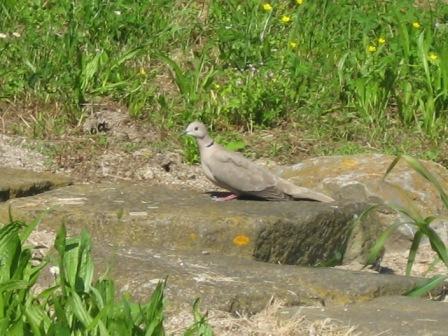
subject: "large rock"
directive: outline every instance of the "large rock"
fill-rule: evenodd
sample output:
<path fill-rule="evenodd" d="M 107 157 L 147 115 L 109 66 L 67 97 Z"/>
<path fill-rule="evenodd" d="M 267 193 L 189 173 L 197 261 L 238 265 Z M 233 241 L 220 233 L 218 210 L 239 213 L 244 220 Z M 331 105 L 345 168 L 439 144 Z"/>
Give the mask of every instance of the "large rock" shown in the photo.
<path fill-rule="evenodd" d="M 408 165 L 404 160 L 400 161 L 388 176 L 386 180 L 383 179 L 384 174 L 392 161 L 395 157 L 381 154 L 367 154 L 363 155 L 341 156 L 332 156 L 312 158 L 290 167 L 277 168 L 277 172 L 294 183 L 322 191 L 340 200 L 382 203 L 398 206 L 408 209 L 415 208 L 424 216 L 435 215 L 448 215 L 448 210 L 444 206 L 435 188 Z M 438 178 L 448 192 L 448 170 L 441 165 L 430 161 L 422 161 L 426 168 Z M 448 221 L 442 219 L 433 224 L 446 243 L 448 243 Z M 412 226 L 406 225 L 401 232 L 411 238 L 414 231 Z M 398 218 L 386 213 L 383 222 L 390 223 Z M 410 221 L 402 216 L 398 219 L 406 223 Z"/>
<path fill-rule="evenodd" d="M 95 238 L 117 247 L 157 248 L 194 251 L 225 255 L 234 255 L 282 264 L 319 265 L 339 264 L 345 255 L 350 261 L 357 259 L 361 262 L 378 233 L 377 226 L 368 220 L 356 226 L 352 233 L 353 220 L 364 210 L 366 205 L 361 203 L 339 204 L 326 204 L 314 202 L 276 202 L 254 201 L 216 202 L 207 195 L 188 190 L 175 190 L 160 186 L 148 186 L 143 184 L 121 183 L 122 184 L 76 185 L 58 189 L 31 197 L 14 200 L 0 208 L 0 219 L 6 219 L 9 203 L 15 216 L 29 218 L 36 216 L 38 212 L 47 209 L 51 210 L 44 220 L 45 225 L 55 230 L 64 222 L 72 232 L 79 232 L 84 226 Z M 360 243 L 353 243 L 349 237 L 355 237 Z"/>
<path fill-rule="evenodd" d="M 400 296 L 390 296 L 386 297 L 382 297 L 366 302 L 360 302 L 344 306 L 338 305 L 332 305 L 322 308 L 300 307 L 287 308 L 281 311 L 280 318 L 287 318 L 292 314 L 298 311 L 309 319 L 325 319 L 329 318 L 342 324 L 356 326 L 355 332 L 364 335 L 407 336 L 411 335 L 420 336 L 445 336 L 448 332 L 448 303 L 443 303 Z"/>
<path fill-rule="evenodd" d="M 339 262 L 342 256 L 354 258 L 361 256 L 378 233 L 374 218 L 367 218 L 352 230 L 353 220 L 366 208 L 364 203 L 349 203 L 323 204 L 311 202 L 273 202 L 251 201 L 213 202 L 208 195 L 190 191 L 128 183 L 119 184 L 75 185 L 53 190 L 29 197 L 12 199 L 0 205 L 0 221 L 6 222 L 10 205 L 16 218 L 29 219 L 47 209 L 41 229 L 57 230 L 63 221 L 72 234 L 86 227 L 93 236 L 95 261 L 99 271 L 109 270 L 122 292 L 128 292 L 139 298 L 148 298 L 159 280 L 168 277 L 167 295 L 170 309 L 176 310 L 189 305 L 197 297 L 202 297 L 202 308 L 212 308 L 235 312 L 255 313 L 261 310 L 273 295 L 289 305 L 323 305 L 327 306 L 365 302 L 381 296 L 402 295 L 420 283 L 422 279 L 324 268 L 305 268 L 294 265 L 280 265 L 284 263 L 313 265 Z M 254 256 L 260 260 L 273 262 L 269 263 L 253 260 Z M 359 243 L 352 243 L 355 235 Z"/>
<path fill-rule="evenodd" d="M 203 308 L 237 312 L 257 313 L 267 305 L 272 296 L 283 301 L 287 306 L 343 304 L 367 301 L 379 296 L 402 295 L 420 283 L 422 279 L 400 276 L 348 271 L 329 268 L 308 268 L 291 265 L 283 265 L 259 262 L 236 256 L 211 255 L 155 248 L 143 249 L 109 247 L 98 242 L 94 247 L 96 260 L 100 271 L 109 270 L 109 274 L 117 281 L 122 292 L 127 292 L 138 298 L 148 298 L 158 281 L 167 277 L 168 283 L 166 293 L 170 310 L 189 307 L 196 297 L 200 297 Z"/>
<path fill-rule="evenodd" d="M 28 170 L 4 167 L 0 167 L 0 201 L 5 201 L 11 198 L 35 195 L 55 188 L 68 185 L 72 183 L 71 179 L 63 176 L 60 176 L 49 173 L 39 173 Z"/>

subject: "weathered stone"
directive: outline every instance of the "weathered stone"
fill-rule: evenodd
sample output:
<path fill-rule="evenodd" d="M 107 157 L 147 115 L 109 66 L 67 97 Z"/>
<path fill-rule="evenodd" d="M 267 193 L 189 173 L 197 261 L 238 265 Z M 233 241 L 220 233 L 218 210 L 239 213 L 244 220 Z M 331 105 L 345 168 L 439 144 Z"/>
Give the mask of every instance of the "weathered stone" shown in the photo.
<path fill-rule="evenodd" d="M 4 167 L 0 167 L 0 202 L 5 201 L 11 198 L 35 195 L 55 188 L 68 185 L 72 183 L 69 178 L 48 173 L 38 173 L 28 170 L 19 169 Z"/>
<path fill-rule="evenodd" d="M 209 309 L 218 309 L 233 312 L 243 312 L 255 313 L 264 308 L 272 296 L 284 301 L 286 305 L 314 305 L 343 304 L 366 301 L 379 296 L 404 294 L 423 280 L 415 278 L 400 276 L 348 271 L 329 268 L 306 268 L 297 266 L 262 263 L 235 256 L 211 255 L 155 249 L 138 249 L 118 248 L 102 245 L 98 242 L 94 247 L 97 264 L 104 270 L 108 268 L 111 275 L 118 283 L 122 291 L 126 291 L 138 298 L 148 298 L 158 281 L 166 277 L 168 282 L 166 293 L 170 308 L 189 307 L 196 297 L 201 297 L 202 307 Z"/>
<path fill-rule="evenodd" d="M 402 160 L 397 165 L 388 176 L 385 182 L 383 178 L 385 171 L 395 157 L 381 154 L 366 154 L 364 155 L 340 156 L 329 156 L 309 159 L 290 167 L 278 169 L 282 176 L 300 185 L 307 187 L 313 187 L 344 199 L 354 201 L 383 200 L 387 203 L 399 205 L 404 207 L 415 206 L 425 215 L 442 214 L 445 210 L 438 194 L 431 184 L 422 177 Z M 428 161 L 422 161 L 426 168 L 438 177 L 441 183 L 448 187 L 448 170 L 439 164 Z"/>
<path fill-rule="evenodd" d="M 339 200 L 375 203 L 383 203 L 408 209 L 416 208 L 422 216 L 447 215 L 448 211 L 444 206 L 436 189 L 426 180 L 422 177 L 403 160 L 399 162 L 384 181 L 383 177 L 390 164 L 395 157 L 381 154 L 366 154 L 363 155 L 318 157 L 306 160 L 290 167 L 282 168 L 277 168 L 277 172 L 294 183 L 318 190 L 328 194 Z M 448 170 L 439 164 L 428 161 L 422 161 L 425 167 L 436 176 L 442 185 L 448 186 Z M 432 225 L 448 244 L 448 221 L 442 219 Z M 388 224 L 398 219 L 404 223 L 408 223 L 409 219 L 402 216 L 397 216 L 389 212 L 383 215 L 383 223 Z M 407 238 L 413 237 L 414 229 L 413 225 L 405 225 L 401 231 Z"/>
<path fill-rule="evenodd" d="M 448 303 L 437 302 L 400 296 L 389 296 L 377 298 L 368 302 L 360 302 L 344 306 L 333 305 L 323 308 L 298 307 L 287 308 L 281 311 L 280 317 L 285 318 L 298 311 L 309 319 L 325 319 L 330 318 L 344 325 L 348 325 L 357 326 L 356 331 L 364 335 L 407 336 L 411 335 L 420 336 L 443 336 L 447 335 L 448 327 Z"/>
<path fill-rule="evenodd" d="M 0 208 L 0 219 L 5 219 L 9 203 L 15 216 L 29 218 L 35 216 L 37 212 L 46 209 L 52 209 L 43 222 L 46 226 L 56 230 L 63 221 L 72 232 L 79 232 L 82 227 L 86 227 L 93 237 L 105 241 L 112 246 L 146 248 L 166 248 L 240 256 L 278 263 L 308 265 L 325 265 L 339 263 L 346 252 L 352 260 L 363 256 L 376 237 L 374 226 L 367 223 L 357 226 L 355 232 L 362 232 L 360 236 L 363 240 L 356 249 L 346 251 L 346 245 L 355 246 L 348 241 L 352 233 L 352 222 L 365 208 L 365 204 L 325 204 L 314 202 L 274 202 L 252 201 L 216 202 L 207 195 L 187 190 L 175 190 L 160 186 L 146 186 L 141 184 L 121 183 L 122 184 L 76 185 L 58 189 L 26 199 L 16 199 Z"/>

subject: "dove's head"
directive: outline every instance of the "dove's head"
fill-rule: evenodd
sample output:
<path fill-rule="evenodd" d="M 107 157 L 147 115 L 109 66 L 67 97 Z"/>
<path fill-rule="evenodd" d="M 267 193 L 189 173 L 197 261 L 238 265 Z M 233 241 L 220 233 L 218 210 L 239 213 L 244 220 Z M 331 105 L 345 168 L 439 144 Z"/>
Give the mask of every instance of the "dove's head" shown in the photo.
<path fill-rule="evenodd" d="M 202 123 L 198 121 L 193 121 L 195 122 L 190 123 L 186 129 L 184 133 L 188 135 L 190 135 L 198 139 L 203 139 L 208 136 L 208 134 L 206 126 Z"/>

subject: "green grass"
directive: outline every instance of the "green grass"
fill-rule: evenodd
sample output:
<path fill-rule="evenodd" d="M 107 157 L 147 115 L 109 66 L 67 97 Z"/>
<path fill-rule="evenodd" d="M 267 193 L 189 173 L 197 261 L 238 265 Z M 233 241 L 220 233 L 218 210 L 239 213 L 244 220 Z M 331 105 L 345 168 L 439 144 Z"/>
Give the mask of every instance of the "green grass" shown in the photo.
<path fill-rule="evenodd" d="M 11 218 L 9 223 L 0 227 L 0 335 L 68 335 L 78 336 L 109 335 L 151 335 L 158 336 L 165 335 L 163 323 L 164 317 L 164 289 L 167 281 L 160 282 L 146 303 L 136 303 L 128 295 L 118 298 L 114 281 L 104 277 L 94 280 L 94 267 L 91 254 L 92 245 L 88 233 L 84 231 L 77 237 L 67 238 L 64 225 L 59 231 L 55 240 L 57 270 L 54 282 L 50 287 L 38 292 L 33 289 L 43 269 L 49 265 L 48 258 L 38 263 L 32 262 L 32 249 L 24 243 L 39 222 L 38 218 L 29 225 Z M 198 300 L 193 305 L 194 324 L 186 330 L 185 335 L 198 335 L 208 336 L 213 334 L 203 315 L 199 311 Z"/>
<path fill-rule="evenodd" d="M 285 121 L 300 121 L 305 117 L 318 123 L 323 116 L 336 114 L 342 117 L 347 128 L 354 121 L 375 129 L 387 130 L 390 120 L 432 138 L 443 136 L 448 105 L 448 6 L 441 1 L 432 1 L 430 6 L 416 7 L 411 0 L 385 1 L 301 1 L 212 1 L 208 2 L 159 0 L 151 1 L 47 1 L 33 0 L 21 1 L 5 0 L 0 5 L 0 32 L 4 38 L 0 38 L 0 97 L 9 104 L 35 104 L 49 108 L 36 109 L 33 120 L 34 137 L 42 137 L 49 133 L 58 133 L 77 124 L 84 115 L 83 105 L 103 99 L 113 100 L 126 106 L 132 116 L 176 128 L 198 118 L 212 125 L 231 125 L 251 129 L 255 127 L 273 127 Z M 265 10 L 262 4 L 270 3 L 272 10 Z"/>

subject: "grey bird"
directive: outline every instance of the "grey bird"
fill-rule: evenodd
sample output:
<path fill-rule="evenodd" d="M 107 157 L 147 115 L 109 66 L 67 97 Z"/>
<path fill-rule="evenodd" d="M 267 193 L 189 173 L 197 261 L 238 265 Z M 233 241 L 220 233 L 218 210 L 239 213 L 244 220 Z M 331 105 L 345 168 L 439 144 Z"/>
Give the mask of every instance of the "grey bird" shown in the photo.
<path fill-rule="evenodd" d="M 240 196 L 246 196 L 269 200 L 309 200 L 323 202 L 334 202 L 332 198 L 321 193 L 313 191 L 304 187 L 300 187 L 272 173 L 267 169 L 258 165 L 237 152 L 230 151 L 215 142 L 209 135 L 206 126 L 202 123 L 197 121 L 190 123 L 184 133 L 196 138 L 199 148 L 202 168 L 207 178 L 216 185 L 231 192 L 231 195 L 218 200 L 228 200 L 236 198 Z"/>

